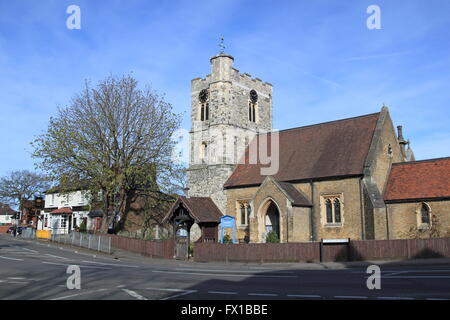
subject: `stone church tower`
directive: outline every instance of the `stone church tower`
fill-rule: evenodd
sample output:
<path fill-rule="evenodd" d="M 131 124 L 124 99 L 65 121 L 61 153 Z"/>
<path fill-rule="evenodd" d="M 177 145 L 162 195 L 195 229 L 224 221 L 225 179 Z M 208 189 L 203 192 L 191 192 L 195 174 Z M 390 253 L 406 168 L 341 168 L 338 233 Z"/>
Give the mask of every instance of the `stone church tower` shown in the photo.
<path fill-rule="evenodd" d="M 211 73 L 204 78 L 193 79 L 191 84 L 192 97 L 190 143 L 190 162 L 188 172 L 188 197 L 210 197 L 222 212 L 226 215 L 226 194 L 222 186 L 231 174 L 243 155 L 246 146 L 257 133 L 272 131 L 272 85 L 257 78 L 253 78 L 247 73 L 242 74 L 233 67 L 234 58 L 229 55 L 222 53 L 211 58 Z"/>

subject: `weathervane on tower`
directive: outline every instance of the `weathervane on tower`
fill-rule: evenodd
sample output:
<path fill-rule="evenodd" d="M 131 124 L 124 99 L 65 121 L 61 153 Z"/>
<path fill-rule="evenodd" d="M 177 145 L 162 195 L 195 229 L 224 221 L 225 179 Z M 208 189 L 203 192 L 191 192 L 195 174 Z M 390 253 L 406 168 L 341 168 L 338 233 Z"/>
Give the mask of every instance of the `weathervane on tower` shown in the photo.
<path fill-rule="evenodd" d="M 223 54 L 225 49 L 224 41 L 224 37 L 222 34 L 221 39 L 219 46 L 221 50 L 220 53 Z"/>

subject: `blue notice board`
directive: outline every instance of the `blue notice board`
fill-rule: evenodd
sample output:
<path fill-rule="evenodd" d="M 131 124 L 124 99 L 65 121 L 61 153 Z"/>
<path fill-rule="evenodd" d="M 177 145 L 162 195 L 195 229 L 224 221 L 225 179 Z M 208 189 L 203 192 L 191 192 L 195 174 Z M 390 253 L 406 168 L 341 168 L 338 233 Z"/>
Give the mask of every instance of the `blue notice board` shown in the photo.
<path fill-rule="evenodd" d="M 232 241 L 233 243 L 237 243 L 236 236 L 236 222 L 234 217 L 226 215 L 226 216 L 221 217 L 220 221 L 219 230 L 220 231 L 219 240 L 220 243 L 223 243 L 223 238 L 225 234 L 223 229 L 232 229 Z"/>

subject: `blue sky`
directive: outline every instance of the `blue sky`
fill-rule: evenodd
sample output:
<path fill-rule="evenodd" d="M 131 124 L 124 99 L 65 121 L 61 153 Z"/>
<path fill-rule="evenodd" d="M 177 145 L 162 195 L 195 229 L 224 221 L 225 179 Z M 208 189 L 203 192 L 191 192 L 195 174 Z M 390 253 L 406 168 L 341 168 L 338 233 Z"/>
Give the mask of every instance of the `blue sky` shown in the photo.
<path fill-rule="evenodd" d="M 73 95 L 81 89 L 85 78 L 96 82 L 110 75 L 120 75 L 132 72 L 142 85 L 149 84 L 172 103 L 177 111 L 184 113 L 183 128 L 189 129 L 190 79 L 209 74 L 209 58 L 219 52 L 218 44 L 221 33 L 225 36 L 226 52 L 235 56 L 235 68 L 274 84 L 274 128 L 283 129 L 376 112 L 385 104 L 389 107 L 395 125 L 403 124 L 405 137 L 409 138 L 417 159 L 450 156 L 450 0 L 424 0 L 370 1 L 360 0 L 270 1 L 232 0 L 159 1 L 129 0 L 125 1 L 0 0 L 0 176 L 12 170 L 35 168 L 29 144 L 37 134 L 46 129 L 49 117 L 55 114 L 57 106 L 67 105 Z M 66 29 L 67 8 L 71 3 L 81 7 L 81 30 Z M 374 4 L 381 8 L 381 30 L 370 30 L 366 27 L 367 7 Z"/>

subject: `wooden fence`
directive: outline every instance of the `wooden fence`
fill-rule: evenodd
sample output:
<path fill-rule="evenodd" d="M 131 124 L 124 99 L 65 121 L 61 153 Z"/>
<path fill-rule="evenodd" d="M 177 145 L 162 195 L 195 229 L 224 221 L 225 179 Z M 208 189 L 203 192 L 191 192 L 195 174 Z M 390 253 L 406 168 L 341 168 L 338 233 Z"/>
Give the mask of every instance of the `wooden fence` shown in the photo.
<path fill-rule="evenodd" d="M 174 255 L 174 240 L 146 240 L 136 239 L 113 235 L 110 235 L 111 239 L 111 247 L 128 251 L 140 254 L 151 257 L 159 258 L 172 259 Z"/>
<path fill-rule="evenodd" d="M 350 241 L 349 244 L 336 244 L 323 246 L 322 257 L 322 261 L 351 261 L 405 259 L 450 257 L 450 238 L 437 238 L 433 239 L 381 240 Z M 312 242 L 308 243 L 290 243 L 274 244 L 270 243 L 260 244 L 230 244 L 208 243 L 195 243 L 194 250 L 194 260 L 200 262 L 217 261 L 228 262 L 234 261 L 257 262 L 316 262 L 320 261 L 320 242 Z"/>

